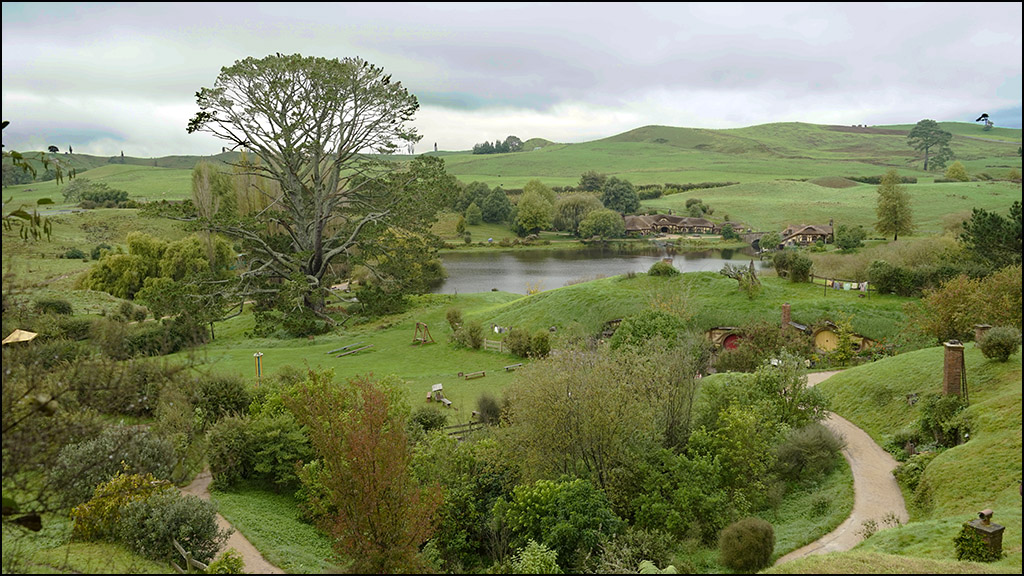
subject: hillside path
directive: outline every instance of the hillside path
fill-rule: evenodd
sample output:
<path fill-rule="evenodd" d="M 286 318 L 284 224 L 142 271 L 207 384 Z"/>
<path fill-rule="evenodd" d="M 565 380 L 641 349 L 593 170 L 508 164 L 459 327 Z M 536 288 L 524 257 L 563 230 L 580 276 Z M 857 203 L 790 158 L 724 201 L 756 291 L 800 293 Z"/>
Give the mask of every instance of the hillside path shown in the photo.
<path fill-rule="evenodd" d="M 776 565 L 810 555 L 850 550 L 863 539 L 860 533 L 865 521 L 874 520 L 880 529 L 887 527 L 883 519 L 894 514 L 902 524 L 908 523 L 909 518 L 901 491 L 892 473 L 898 463 L 893 457 L 874 442 L 868 434 L 848 421 L 834 414 L 830 414 L 823 423 L 836 434 L 847 441 L 843 453 L 851 468 L 854 481 L 854 506 L 850 516 L 835 530 L 820 539 L 777 559 Z M 839 372 L 823 372 L 808 374 L 808 385 L 814 386 Z"/>
<path fill-rule="evenodd" d="M 260 552 L 237 530 L 233 530 L 232 534 L 222 547 L 221 551 L 233 548 L 240 554 L 244 562 L 244 572 L 248 574 L 284 574 L 284 571 L 266 561 Z M 205 500 L 210 500 L 209 487 L 213 477 L 208 469 L 202 472 L 187 486 L 181 489 L 182 493 L 197 496 Z M 218 512 L 217 517 L 218 526 L 222 529 L 233 528 Z"/>

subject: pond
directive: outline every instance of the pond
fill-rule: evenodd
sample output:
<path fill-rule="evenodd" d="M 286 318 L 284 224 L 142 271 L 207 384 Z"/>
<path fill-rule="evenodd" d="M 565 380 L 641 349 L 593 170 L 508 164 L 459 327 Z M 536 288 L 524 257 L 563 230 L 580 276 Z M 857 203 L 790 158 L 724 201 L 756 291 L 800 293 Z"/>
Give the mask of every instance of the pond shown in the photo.
<path fill-rule="evenodd" d="M 494 290 L 523 294 L 533 289 L 544 291 L 580 282 L 625 274 L 629 272 L 647 272 L 651 265 L 665 258 L 672 258 L 672 265 L 682 272 L 719 271 L 725 263 L 744 265 L 753 259 L 758 270 L 764 269 L 751 248 L 728 250 L 715 250 L 675 252 L 671 249 L 653 247 L 639 251 L 622 251 L 607 247 L 592 247 L 576 250 L 532 250 L 453 252 L 440 255 L 449 277 L 432 291 L 436 293 L 449 294 L 484 292 Z"/>

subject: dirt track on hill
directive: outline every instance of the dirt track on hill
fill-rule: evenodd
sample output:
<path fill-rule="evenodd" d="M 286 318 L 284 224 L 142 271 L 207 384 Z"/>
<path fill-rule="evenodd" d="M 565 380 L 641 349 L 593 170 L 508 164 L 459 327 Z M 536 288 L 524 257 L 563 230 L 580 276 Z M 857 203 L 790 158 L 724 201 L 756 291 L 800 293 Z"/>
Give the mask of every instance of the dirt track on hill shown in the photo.
<path fill-rule="evenodd" d="M 901 524 L 905 524 L 909 518 L 900 489 L 892 473 L 898 462 L 873 441 L 867 433 L 835 414 L 830 414 L 823 424 L 847 441 L 843 453 L 851 468 L 854 480 L 854 506 L 851 514 L 837 529 L 820 539 L 778 559 L 775 565 L 810 555 L 850 550 L 863 539 L 861 531 L 865 522 L 874 521 L 879 529 L 888 528 L 886 520 L 895 517 Z M 814 386 L 838 372 L 824 372 L 808 374 L 808 384 Z"/>
<path fill-rule="evenodd" d="M 244 572 L 248 574 L 284 574 L 285 572 L 265 560 L 260 552 L 237 530 L 233 530 L 232 534 L 222 548 L 222 551 L 233 548 L 240 554 L 244 562 Z M 181 489 L 182 493 L 197 496 L 205 500 L 210 500 L 209 486 L 212 480 L 212 476 L 208 469 L 196 476 L 191 484 Z M 221 515 L 217 513 L 217 522 L 221 529 L 233 528 Z"/>

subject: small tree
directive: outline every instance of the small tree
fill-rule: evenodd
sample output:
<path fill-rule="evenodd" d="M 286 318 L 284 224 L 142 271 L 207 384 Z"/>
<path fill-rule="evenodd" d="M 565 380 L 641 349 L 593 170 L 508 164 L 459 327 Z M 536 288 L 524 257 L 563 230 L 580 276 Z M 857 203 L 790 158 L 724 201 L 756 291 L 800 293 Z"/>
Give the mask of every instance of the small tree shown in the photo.
<path fill-rule="evenodd" d="M 775 251 L 781 243 L 782 239 L 780 233 L 773 231 L 765 233 L 760 239 L 759 244 L 761 251 Z"/>
<path fill-rule="evenodd" d="M 613 177 L 606 181 L 602 190 L 602 195 L 601 200 L 604 207 L 622 214 L 628 214 L 636 212 L 640 206 L 640 202 L 633 185 L 628 181 L 623 180 Z"/>
<path fill-rule="evenodd" d="M 578 230 L 581 238 L 590 238 L 596 236 L 603 239 L 616 238 L 623 236 L 625 232 L 625 225 L 622 216 L 617 212 L 607 209 L 597 209 L 588 213 L 584 219 L 580 222 Z"/>
<path fill-rule="evenodd" d="M 915 228 L 909 194 L 906 191 L 896 170 L 892 168 L 883 176 L 877 192 L 876 214 L 877 218 L 875 227 L 878 232 L 884 235 L 892 234 L 895 242 L 901 233 L 906 234 L 913 232 Z"/>
<path fill-rule="evenodd" d="M 946 169 L 945 176 L 948 179 L 962 182 L 966 182 L 970 180 L 969 176 L 966 169 L 960 161 L 956 161 Z"/>
<path fill-rule="evenodd" d="M 847 253 L 855 252 L 858 248 L 863 247 L 863 242 L 867 234 L 863 227 L 859 226 L 854 227 L 852 226 L 841 225 L 836 228 L 835 239 L 835 244 L 842 252 Z"/>
<path fill-rule="evenodd" d="M 470 225 L 480 225 L 484 220 L 482 211 L 479 206 L 477 206 L 476 202 L 471 202 L 467 208 L 465 214 L 465 222 Z"/>

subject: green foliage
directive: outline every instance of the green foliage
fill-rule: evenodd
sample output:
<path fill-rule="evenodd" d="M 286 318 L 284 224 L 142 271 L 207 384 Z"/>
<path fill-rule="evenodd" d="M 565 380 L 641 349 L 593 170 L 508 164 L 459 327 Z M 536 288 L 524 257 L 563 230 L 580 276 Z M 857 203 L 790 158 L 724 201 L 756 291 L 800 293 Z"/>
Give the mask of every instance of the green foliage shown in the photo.
<path fill-rule="evenodd" d="M 898 239 L 899 234 L 911 234 L 915 229 L 914 219 L 910 196 L 900 182 L 899 176 L 895 169 L 890 169 L 883 177 L 877 191 L 875 228 L 880 234 L 893 236 L 894 241 Z"/>
<path fill-rule="evenodd" d="M 477 320 L 470 320 L 455 329 L 450 338 L 453 342 L 465 347 L 477 350 L 483 346 L 484 336 L 482 323 Z"/>
<path fill-rule="evenodd" d="M 624 220 L 618 212 L 609 209 L 599 208 L 588 213 L 579 224 L 578 229 L 578 235 L 583 238 L 591 238 L 596 236 L 605 239 L 622 237 L 625 233 L 625 227 Z"/>
<path fill-rule="evenodd" d="M 835 235 L 835 246 L 845 253 L 850 253 L 855 251 L 859 248 L 863 247 L 863 242 L 867 235 L 867 233 L 862 226 L 853 226 L 841 225 L 836 228 Z"/>
<path fill-rule="evenodd" d="M 580 190 L 588 192 L 598 192 L 602 190 L 607 180 L 607 176 L 593 170 L 589 170 L 581 175 L 578 186 Z"/>
<path fill-rule="evenodd" d="M 79 248 L 75 247 L 70 249 L 64 253 L 63 258 L 70 259 L 76 259 L 83 260 L 87 258 L 87 254 Z"/>
<path fill-rule="evenodd" d="M 686 331 L 686 323 L 676 315 L 653 309 L 649 309 L 623 319 L 610 341 L 610 346 L 614 350 L 627 346 L 644 347 L 657 338 L 669 344 L 675 343 Z"/>
<path fill-rule="evenodd" d="M 549 333 L 547 330 L 539 330 L 535 332 L 530 340 L 530 357 L 535 358 L 544 358 L 550 353 L 551 347 Z"/>
<path fill-rule="evenodd" d="M 485 196 L 480 205 L 484 222 L 489 223 L 502 223 L 507 222 L 512 213 L 512 205 L 506 193 L 500 187 L 496 187 Z"/>
<path fill-rule="evenodd" d="M 668 564 L 675 550 L 676 542 L 672 535 L 658 530 L 646 530 L 628 526 L 625 531 L 614 536 L 606 542 L 602 548 L 596 573 L 605 574 L 624 574 L 634 572 L 641 563 L 646 562 L 656 565 L 664 565 Z"/>
<path fill-rule="evenodd" d="M 945 177 L 948 179 L 961 182 L 968 182 L 970 178 L 964 165 L 960 161 L 956 161 L 945 170 Z"/>
<path fill-rule="evenodd" d="M 125 208 L 128 201 L 128 191 L 110 188 L 106 183 L 94 183 L 86 189 L 81 191 L 80 196 L 80 206 L 87 209 L 102 207 L 107 208 Z"/>
<path fill-rule="evenodd" d="M 776 467 L 782 479 L 795 482 L 811 482 L 828 473 L 833 469 L 846 442 L 822 424 L 816 422 L 791 430 L 783 443 L 776 448 Z"/>
<path fill-rule="evenodd" d="M 1002 362 L 1007 362 L 1011 356 L 1019 352 L 1021 345 L 1021 332 L 1017 328 L 1009 326 L 1002 326 L 989 329 L 977 344 L 984 356 L 989 359 L 993 359 Z"/>
<path fill-rule="evenodd" d="M 973 209 L 971 217 L 963 224 L 963 231 L 959 238 L 968 251 L 977 259 L 989 266 L 997 268 L 1021 264 L 1022 244 L 1021 236 L 1022 212 L 1020 201 L 1015 201 L 1010 208 L 1008 217 L 1004 217 L 996 213 L 977 208 Z"/>
<path fill-rule="evenodd" d="M 766 233 L 760 238 L 759 243 L 760 249 L 763 251 L 775 251 L 782 241 L 781 233 L 775 231 L 771 231 Z"/>
<path fill-rule="evenodd" d="M 485 423 L 494 425 L 500 423 L 501 413 L 501 407 L 498 401 L 493 395 L 485 393 L 480 396 L 477 401 L 476 408 L 479 420 Z"/>
<path fill-rule="evenodd" d="M 225 551 L 207 566 L 206 574 L 245 574 L 245 569 L 244 561 L 240 553 L 233 548 Z"/>
<path fill-rule="evenodd" d="M 780 276 L 788 278 L 791 282 L 798 283 L 804 283 L 809 282 L 813 263 L 811 259 L 799 250 L 790 248 L 778 251 L 773 255 L 773 266 Z"/>
<path fill-rule="evenodd" d="M 228 416 L 219 420 L 208 432 L 209 446 L 208 460 L 213 480 L 212 485 L 216 490 L 228 489 L 252 475 L 251 467 L 255 448 L 248 426 L 248 420 L 240 416 Z"/>
<path fill-rule="evenodd" d="M 553 550 L 531 539 L 527 544 L 512 560 L 512 574 L 563 574 L 557 563 L 558 555 L 557 550 Z"/>
<path fill-rule="evenodd" d="M 953 154 L 948 144 L 952 138 L 952 134 L 941 129 L 935 120 L 926 119 L 918 122 L 908 135 L 907 140 L 909 146 L 925 154 L 924 165 L 924 171 L 929 170 L 929 160 L 931 160 L 931 168 L 943 168 L 948 160 L 952 159 Z"/>
<path fill-rule="evenodd" d="M 682 273 L 670 263 L 663 261 L 658 261 L 651 265 L 647 273 L 652 276 L 665 276 L 663 277 L 677 276 Z"/>
<path fill-rule="evenodd" d="M 962 274 L 942 283 L 938 289 L 928 291 L 918 304 L 908 308 L 908 316 L 913 329 L 940 342 L 954 339 L 968 341 L 973 333 L 973 327 L 977 324 L 988 324 L 998 326 L 1010 326 L 1021 329 L 1021 268 L 1020 265 L 1006 268 L 982 279 L 974 279 Z"/>
<path fill-rule="evenodd" d="M 513 547 L 520 548 L 527 546 L 531 540 L 542 544 L 557 552 L 558 564 L 575 573 L 583 569 L 588 558 L 596 554 L 608 539 L 623 530 L 623 522 L 612 510 L 605 495 L 588 481 L 581 479 L 554 482 L 545 480 L 516 486 L 511 501 L 500 500 L 495 504 L 494 515 L 502 521 L 509 530 Z"/>
<path fill-rule="evenodd" d="M 553 225 L 555 229 L 571 232 L 576 235 L 580 235 L 579 230 L 580 224 L 590 213 L 604 208 L 599 199 L 591 194 L 567 194 L 558 198 L 554 205 L 554 212 Z"/>
<path fill-rule="evenodd" d="M 531 346 L 531 338 L 528 330 L 520 327 L 513 327 L 507 332 L 503 341 L 505 345 L 512 354 L 524 358 L 530 356 Z"/>
<path fill-rule="evenodd" d="M 132 501 L 123 506 L 115 530 L 115 537 L 130 549 L 149 558 L 168 561 L 180 556 L 172 544 L 172 539 L 177 541 L 198 560 L 205 563 L 212 560 L 231 532 L 218 529 L 215 507 L 209 502 L 192 495 L 183 495 L 176 490 L 162 490 L 154 493 L 147 498 Z"/>
<path fill-rule="evenodd" d="M 1000 555 L 996 554 L 987 546 L 978 531 L 973 528 L 968 523 L 964 523 L 960 531 L 953 540 L 957 561 L 982 562 L 994 562 L 1001 559 Z"/>
<path fill-rule="evenodd" d="M 448 415 L 434 408 L 426 407 L 420 407 L 413 411 L 409 420 L 411 425 L 418 427 L 423 432 L 428 433 L 432 431 L 443 429 L 447 425 Z"/>
<path fill-rule="evenodd" d="M 471 202 L 466 209 L 464 219 L 465 217 L 465 223 L 469 225 L 481 225 L 484 221 L 483 213 L 480 207 L 475 202 Z"/>
<path fill-rule="evenodd" d="M 150 431 L 132 427 L 112 426 L 105 429 L 95 437 L 62 447 L 54 468 L 48 471 L 51 481 L 59 487 L 67 503 L 73 505 L 89 500 L 98 486 L 120 473 L 129 474 L 151 474 L 158 479 L 170 479 L 174 462 L 174 450 L 170 442 Z"/>
<path fill-rule="evenodd" d="M 605 208 L 616 211 L 621 214 L 631 214 L 636 212 L 640 207 L 640 203 L 634 187 L 629 181 L 619 179 L 615 177 L 611 177 L 605 183 L 602 189 L 601 201 Z"/>
<path fill-rule="evenodd" d="M 735 230 L 732 224 L 728 222 L 722 225 L 721 233 L 723 240 L 736 240 L 740 238 L 739 234 Z"/>
<path fill-rule="evenodd" d="M 35 301 L 34 306 L 35 311 L 40 314 L 73 315 L 73 309 L 71 303 L 66 300 L 59 298 L 43 298 Z"/>
<path fill-rule="evenodd" d="M 122 507 L 133 501 L 145 499 L 158 491 L 172 489 L 168 482 L 158 480 L 150 474 L 130 474 L 119 472 L 107 481 L 101 483 L 97 486 L 91 499 L 71 509 L 74 535 L 85 540 L 100 540 L 112 538 Z"/>
<path fill-rule="evenodd" d="M 932 440 L 939 446 L 948 447 L 955 446 L 963 442 L 970 430 L 970 423 L 963 411 L 967 406 L 965 401 L 958 395 L 928 394 L 921 399 L 920 416 L 918 422 L 920 432 L 923 437 Z"/>
<path fill-rule="evenodd" d="M 541 230 L 550 228 L 554 213 L 552 204 L 540 193 L 536 191 L 523 192 L 517 206 L 515 223 L 518 228 L 527 233 L 536 233 Z"/>
<path fill-rule="evenodd" d="M 774 529 L 770 523 L 757 518 L 744 518 L 727 527 L 722 533 L 719 545 L 721 561 L 727 567 L 733 570 L 750 573 L 758 571 L 770 565 L 775 542 Z"/>
<path fill-rule="evenodd" d="M 927 466 L 933 461 L 938 454 L 936 451 L 927 451 L 915 454 L 897 466 L 893 473 L 896 479 L 907 491 L 912 493 L 916 491 Z"/>
<path fill-rule="evenodd" d="M 191 400 L 198 416 L 207 426 L 213 424 L 225 416 L 242 414 L 246 412 L 253 399 L 245 379 L 238 375 L 212 374 L 203 377 L 196 382 Z"/>
<path fill-rule="evenodd" d="M 452 331 L 456 331 L 463 323 L 463 318 L 461 310 L 454 308 L 449 308 L 446 312 L 446 319 Z"/>
<path fill-rule="evenodd" d="M 253 480 L 266 483 L 278 490 L 297 486 L 300 480 L 296 473 L 296 464 L 311 459 L 312 453 L 309 442 L 293 415 L 287 411 L 262 413 L 250 417 L 228 416 L 220 419 L 209 432 L 210 451 L 208 457 L 215 486 L 222 490 L 231 488 L 243 480 Z"/>

